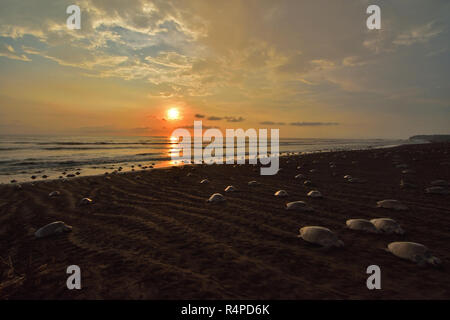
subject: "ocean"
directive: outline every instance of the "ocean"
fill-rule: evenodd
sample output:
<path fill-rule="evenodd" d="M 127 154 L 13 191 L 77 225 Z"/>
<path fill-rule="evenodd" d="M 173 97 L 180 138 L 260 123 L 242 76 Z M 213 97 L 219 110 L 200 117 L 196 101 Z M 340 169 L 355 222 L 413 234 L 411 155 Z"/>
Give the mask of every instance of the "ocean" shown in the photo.
<path fill-rule="evenodd" d="M 106 172 L 110 173 L 121 168 L 121 172 L 140 170 L 144 167 L 164 167 L 181 164 L 172 160 L 171 155 L 177 148 L 177 144 L 168 137 L 89 137 L 83 136 L 75 137 L 35 136 L 0 136 L 0 183 L 9 183 L 13 180 L 20 182 L 26 182 L 34 180 L 65 178 L 68 174 L 75 174 L 80 176 L 104 174 Z M 293 152 L 302 153 L 387 147 L 411 143 L 407 140 L 369 139 L 330 139 L 280 138 L 280 144 L 279 149 L 281 154 Z"/>

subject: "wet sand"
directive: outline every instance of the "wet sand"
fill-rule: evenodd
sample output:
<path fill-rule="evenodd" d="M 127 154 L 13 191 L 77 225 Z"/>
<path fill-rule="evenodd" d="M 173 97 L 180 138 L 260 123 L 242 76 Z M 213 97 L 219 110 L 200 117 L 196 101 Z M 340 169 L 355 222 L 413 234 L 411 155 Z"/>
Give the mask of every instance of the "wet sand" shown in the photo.
<path fill-rule="evenodd" d="M 250 165 L 187 166 L 102 176 L 73 178 L 66 181 L 45 181 L 22 185 L 20 190 L 14 185 L 0 185 L 0 299 L 450 299 L 450 195 L 428 195 L 424 191 L 434 179 L 450 180 L 450 143 L 403 146 L 387 149 L 325 153 L 286 157 L 280 160 L 281 172 L 274 176 L 260 176 L 258 168 Z M 441 267 L 420 267 L 412 262 L 402 260 L 383 250 L 391 241 L 412 241 L 424 244 L 443 262 Z M 347 229 L 344 221 L 351 218 L 373 218 L 388 217 L 397 220 L 406 231 L 405 235 L 367 234 Z M 297 238 L 299 228 L 308 225 L 319 225 L 333 229 L 345 243 L 344 249 L 324 250 Z M 72 232 L 43 239 L 35 239 L 33 234 L 39 227 L 59 219 L 74 227 Z M 82 290 L 68 290 L 66 286 L 66 267 L 74 264 L 81 267 Z M 380 266 L 382 274 L 381 290 L 368 290 L 366 286 L 366 268 L 373 264 Z M 409 207 L 407 212 L 376 208 L 376 201 L 395 198 Z M 314 212 L 294 212 L 285 210 L 285 203 L 302 199 L 314 208 Z M 205 201 L 215 192 L 221 192 L 228 200 L 221 204 L 209 204 Z M 315 184 L 314 188 L 303 186 L 303 180 L 293 179 L 297 173 L 302 173 Z M 305 195 L 312 189 L 317 189 L 324 195 L 324 199 L 310 199 Z M 413 189 L 402 189 L 399 182 L 403 176 L 418 187 Z M 349 183 L 342 177 L 347 174 L 367 181 L 363 183 Z M 405 174 L 395 164 L 406 164 L 416 172 Z M 289 193 L 288 198 L 278 198 L 272 195 L 281 188 Z M 95 201 L 92 205 L 82 206 L 78 203 L 85 196 Z M 228 194 L 223 191 L 230 184 L 240 191 Z M 56 190 L 62 193 L 52 199 L 47 195 Z M 252 179 L 260 182 L 260 186 L 247 186 Z M 330 168 L 329 162 L 335 162 L 336 168 Z M 207 177 L 209 184 L 199 184 Z"/>

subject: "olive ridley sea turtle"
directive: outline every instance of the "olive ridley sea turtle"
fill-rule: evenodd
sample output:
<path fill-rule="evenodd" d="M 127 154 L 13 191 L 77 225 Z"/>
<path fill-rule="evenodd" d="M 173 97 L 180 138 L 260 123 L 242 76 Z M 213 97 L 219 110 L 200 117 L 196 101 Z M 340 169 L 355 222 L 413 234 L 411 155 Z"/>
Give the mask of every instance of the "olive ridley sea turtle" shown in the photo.
<path fill-rule="evenodd" d="M 313 211 L 313 209 L 307 205 L 304 201 L 293 201 L 295 202 L 290 202 L 286 204 L 286 210 L 307 211 Z"/>
<path fill-rule="evenodd" d="M 35 232 L 35 237 L 38 238 L 42 238 L 57 234 L 59 234 L 72 231 L 72 227 L 68 225 L 61 221 L 57 221 L 48 224 L 42 227 Z"/>
<path fill-rule="evenodd" d="M 382 208 L 392 209 L 397 210 L 408 210 L 408 207 L 401 203 L 400 201 L 396 200 L 392 200 L 388 199 L 390 200 L 382 200 L 377 202 L 377 207 Z"/>
<path fill-rule="evenodd" d="M 380 231 L 375 227 L 373 223 L 368 220 L 364 219 L 350 219 L 346 221 L 346 224 L 349 229 L 354 230 L 363 231 L 371 233 L 379 233 Z"/>
<path fill-rule="evenodd" d="M 401 226 L 394 220 L 389 218 L 378 218 L 376 219 L 369 220 L 375 227 L 378 230 L 388 234 L 394 234 L 392 233 L 403 235 L 405 232 Z"/>
<path fill-rule="evenodd" d="M 388 245 L 386 250 L 391 253 L 400 258 L 412 261 L 417 263 L 422 266 L 426 265 L 428 263 L 432 265 L 437 265 L 441 264 L 441 260 L 437 257 L 433 256 L 427 247 L 421 244 L 413 242 L 393 242 Z"/>
<path fill-rule="evenodd" d="M 218 193 L 214 193 L 213 196 L 212 194 L 208 200 L 208 202 L 212 203 L 216 203 L 223 202 L 226 200 L 222 194 Z"/>
<path fill-rule="evenodd" d="M 336 234 L 329 229 L 324 227 L 318 226 L 306 226 L 299 230 L 300 233 L 299 237 L 308 242 L 320 245 L 327 248 L 334 247 L 340 247 L 344 246 L 343 241 L 339 240 Z"/>

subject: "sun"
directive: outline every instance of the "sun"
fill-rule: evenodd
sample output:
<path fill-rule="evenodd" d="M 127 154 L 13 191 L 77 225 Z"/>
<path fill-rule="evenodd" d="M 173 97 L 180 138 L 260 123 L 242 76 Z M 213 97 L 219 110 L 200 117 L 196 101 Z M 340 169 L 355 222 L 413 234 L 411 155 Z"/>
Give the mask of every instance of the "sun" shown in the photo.
<path fill-rule="evenodd" d="M 170 120 L 176 120 L 180 119 L 180 113 L 178 109 L 176 108 L 171 108 L 167 110 L 167 119 Z"/>

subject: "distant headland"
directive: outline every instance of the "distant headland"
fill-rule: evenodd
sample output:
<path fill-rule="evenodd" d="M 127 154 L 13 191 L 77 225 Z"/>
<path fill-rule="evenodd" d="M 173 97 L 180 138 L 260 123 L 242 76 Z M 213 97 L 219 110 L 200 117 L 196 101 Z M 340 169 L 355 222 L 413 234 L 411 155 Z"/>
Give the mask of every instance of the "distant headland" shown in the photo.
<path fill-rule="evenodd" d="M 416 135 L 411 137 L 410 136 L 409 140 L 424 140 L 430 142 L 450 142 L 450 135 Z"/>

